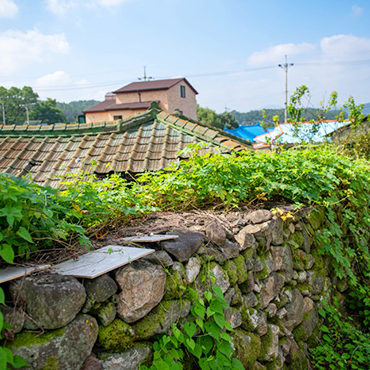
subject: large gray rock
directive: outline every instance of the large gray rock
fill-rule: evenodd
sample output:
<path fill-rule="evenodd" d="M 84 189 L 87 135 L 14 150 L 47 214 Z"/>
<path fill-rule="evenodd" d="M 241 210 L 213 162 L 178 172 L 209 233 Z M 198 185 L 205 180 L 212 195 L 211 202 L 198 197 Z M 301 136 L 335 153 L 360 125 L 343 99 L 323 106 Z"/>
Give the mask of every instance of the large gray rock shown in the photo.
<path fill-rule="evenodd" d="M 180 319 L 185 317 L 189 314 L 190 310 L 190 302 L 185 300 L 174 300 L 172 301 L 164 301 L 155 308 L 145 317 L 141 320 L 137 322 L 133 325 L 134 330 L 136 335 L 136 339 L 142 340 L 146 340 L 156 334 L 167 333 L 170 329 L 172 324 L 176 322 Z"/>
<path fill-rule="evenodd" d="M 229 278 L 227 274 L 219 265 L 215 263 L 211 263 L 210 266 L 209 270 L 212 276 L 214 276 L 215 280 L 215 285 L 219 287 L 222 291 L 224 293 L 227 291 L 230 286 Z"/>
<path fill-rule="evenodd" d="M 70 276 L 56 275 L 46 275 L 44 276 L 37 276 L 27 277 L 23 280 L 14 282 L 10 285 L 10 289 L 13 301 L 17 301 L 17 297 L 19 298 L 18 302 L 25 305 L 27 313 L 36 324 L 41 328 L 50 330 L 60 328 L 68 324 L 74 319 L 81 309 L 86 299 L 86 293 L 82 284 L 75 278 Z"/>
<path fill-rule="evenodd" d="M 188 260 L 200 247 L 204 243 L 205 237 L 203 234 L 195 232 L 190 232 L 172 231 L 170 235 L 177 235 L 179 239 L 170 240 L 161 242 L 162 247 L 169 253 L 175 257 L 178 261 L 183 262 Z"/>
<path fill-rule="evenodd" d="M 294 271 L 293 265 L 293 259 L 291 250 L 289 246 L 287 245 L 286 245 L 282 247 L 271 247 L 271 252 L 273 257 L 274 269 L 276 271 L 282 271 L 285 277 L 286 281 L 287 282 L 288 282 L 292 279 Z"/>
<path fill-rule="evenodd" d="M 302 322 L 304 314 L 303 309 L 304 305 L 303 304 L 303 297 L 300 291 L 296 288 L 292 290 L 291 301 L 285 307 L 287 312 L 283 320 L 284 327 L 290 331 L 291 331 Z"/>
<path fill-rule="evenodd" d="M 303 320 L 300 326 L 299 326 L 292 332 L 295 334 L 296 340 L 304 341 L 308 339 L 312 334 L 314 330 L 317 326 L 319 322 L 319 318 L 315 304 L 310 298 L 306 297 L 303 301 Z"/>
<path fill-rule="evenodd" d="M 224 246 L 227 239 L 226 238 L 226 233 L 224 228 L 221 223 L 217 220 L 213 220 L 207 225 L 206 230 L 206 234 L 210 241 L 220 247 Z"/>
<path fill-rule="evenodd" d="M 186 278 L 186 282 L 189 284 L 194 282 L 195 279 L 198 275 L 200 271 L 201 265 L 201 261 L 199 257 L 191 257 L 185 267 Z"/>
<path fill-rule="evenodd" d="M 238 257 L 240 249 L 239 243 L 233 242 L 227 239 L 222 247 L 220 247 L 222 252 L 224 255 L 226 259 L 230 259 Z"/>
<path fill-rule="evenodd" d="M 15 333 L 17 333 L 21 331 L 23 327 L 25 320 L 25 313 L 21 310 L 17 308 L 13 307 L 5 306 L 1 305 L 0 309 L 3 314 L 4 321 L 10 324 Z"/>
<path fill-rule="evenodd" d="M 153 352 L 151 343 L 142 343 L 138 342 L 134 347 L 120 353 L 107 353 L 103 352 L 99 354 L 99 359 L 103 370 L 138 370 L 140 365 L 149 361 L 150 361 Z"/>
<path fill-rule="evenodd" d="M 168 267 L 173 265 L 174 262 L 167 252 L 163 250 L 159 250 L 152 253 L 142 258 L 142 260 L 145 260 L 154 264 L 158 264 L 164 267 Z"/>
<path fill-rule="evenodd" d="M 104 302 L 117 292 L 117 284 L 108 274 L 104 274 L 95 279 L 91 280 L 85 280 L 85 284 L 84 284 L 86 292 L 88 297 L 90 296 L 94 297 L 94 301 L 99 303 Z"/>
<path fill-rule="evenodd" d="M 248 221 L 252 222 L 254 224 L 259 224 L 268 221 L 272 219 L 272 213 L 268 210 L 257 210 L 246 215 L 245 219 Z"/>
<path fill-rule="evenodd" d="M 154 265 L 145 261 L 135 261 L 129 265 L 123 267 L 116 272 L 116 281 L 122 290 L 119 296 L 119 303 L 117 309 L 117 314 L 120 318 L 129 323 L 135 322 L 146 315 L 161 301 L 164 294 L 164 288 L 166 280 L 166 275 L 162 267 L 158 265 Z"/>
<path fill-rule="evenodd" d="M 23 332 L 17 335 L 14 342 L 8 344 L 14 355 L 21 355 L 30 366 L 21 368 L 25 370 L 38 369 L 54 369 L 73 370 L 80 369 L 85 360 L 90 354 L 96 340 L 98 331 L 98 326 L 96 321 L 93 317 L 86 315 L 80 315 L 69 324 L 63 328 L 40 335 L 36 335 L 28 332 Z"/>
<path fill-rule="evenodd" d="M 100 362 L 96 357 L 94 354 L 91 354 L 85 361 L 81 369 L 79 370 L 102 370 L 102 367 Z"/>
<path fill-rule="evenodd" d="M 269 303 L 278 295 L 280 288 L 284 285 L 284 281 L 285 281 L 284 277 L 276 273 L 272 273 L 270 276 L 263 281 L 262 288 L 260 295 L 261 299 L 261 309 L 266 308 Z"/>
<path fill-rule="evenodd" d="M 237 308 L 233 307 L 229 307 L 229 308 L 225 310 L 225 317 L 226 321 L 228 321 L 233 329 L 237 328 L 238 327 L 242 324 L 242 316 L 240 312 Z"/>
<path fill-rule="evenodd" d="M 235 236 L 236 241 L 239 243 L 240 247 L 240 251 L 244 250 L 248 248 L 254 248 L 256 244 L 256 240 L 253 234 L 253 226 L 254 225 L 249 225 L 245 227 Z"/>

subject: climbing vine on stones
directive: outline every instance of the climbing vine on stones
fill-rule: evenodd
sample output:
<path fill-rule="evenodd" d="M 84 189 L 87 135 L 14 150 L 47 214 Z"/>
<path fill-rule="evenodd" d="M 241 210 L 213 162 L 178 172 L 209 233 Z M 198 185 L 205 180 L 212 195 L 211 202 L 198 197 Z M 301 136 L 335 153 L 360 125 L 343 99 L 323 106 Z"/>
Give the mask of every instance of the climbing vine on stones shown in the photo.
<path fill-rule="evenodd" d="M 244 368 L 241 362 L 233 356 L 234 351 L 232 338 L 229 333 L 233 331 L 231 325 L 225 320 L 225 309 L 229 307 L 225 299 L 221 289 L 217 286 L 213 285 L 211 290 L 207 290 L 201 297 L 192 287 L 187 289 L 188 294 L 194 303 L 190 310 L 194 321 L 188 321 L 181 327 L 177 324 L 172 325 L 172 335 L 161 335 L 158 340 L 153 345 L 154 353 L 152 367 L 141 366 L 140 370 L 178 370 L 183 369 L 185 351 L 191 354 L 193 359 L 199 366 L 202 370 L 219 369 L 238 369 L 243 370 Z M 214 278 L 211 278 L 212 283 L 214 284 Z"/>

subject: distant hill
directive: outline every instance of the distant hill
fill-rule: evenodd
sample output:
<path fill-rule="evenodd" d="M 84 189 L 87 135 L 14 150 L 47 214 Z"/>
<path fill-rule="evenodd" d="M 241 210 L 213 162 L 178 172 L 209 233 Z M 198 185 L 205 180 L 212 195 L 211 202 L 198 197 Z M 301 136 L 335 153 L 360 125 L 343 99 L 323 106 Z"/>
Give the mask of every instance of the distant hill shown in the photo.
<path fill-rule="evenodd" d="M 244 125 L 252 125 L 262 121 L 268 122 L 272 122 L 275 115 L 278 115 L 280 119 L 280 123 L 284 121 L 284 109 L 265 109 L 266 118 L 263 118 L 262 114 L 262 110 L 253 110 L 245 113 L 236 111 L 234 110 L 229 113 L 234 115 L 238 122 Z M 339 113 L 338 109 L 337 110 L 329 111 L 326 115 L 326 119 L 330 120 L 334 118 L 335 120 Z M 308 108 L 304 114 L 307 119 L 312 119 L 315 114 L 316 109 Z M 370 111 L 370 104 L 367 105 Z M 272 125 L 266 125 L 271 127 Z"/>
<path fill-rule="evenodd" d="M 370 103 L 366 103 L 365 105 L 364 103 L 364 109 L 363 107 L 362 113 L 365 115 L 369 115 L 370 113 Z"/>
<path fill-rule="evenodd" d="M 82 114 L 83 110 L 84 110 L 98 103 L 99 103 L 99 101 L 93 100 L 82 100 L 78 101 L 73 101 L 69 103 L 57 103 L 57 106 L 61 109 L 67 120 L 67 122 L 76 122 L 76 117 L 81 114 Z"/>

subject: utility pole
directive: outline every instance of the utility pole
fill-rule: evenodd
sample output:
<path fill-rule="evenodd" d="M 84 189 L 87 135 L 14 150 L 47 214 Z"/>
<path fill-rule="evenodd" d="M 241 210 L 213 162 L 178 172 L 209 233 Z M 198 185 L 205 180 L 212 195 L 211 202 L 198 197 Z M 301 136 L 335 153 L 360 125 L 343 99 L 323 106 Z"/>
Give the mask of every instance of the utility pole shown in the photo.
<path fill-rule="evenodd" d="M 285 55 L 285 62 L 286 63 L 277 65 L 283 69 L 284 69 L 285 73 L 285 113 L 284 111 L 285 124 L 287 121 L 287 112 L 288 94 L 288 69 L 294 65 L 293 63 L 289 63 L 288 65 L 287 59 L 287 55 Z"/>
<path fill-rule="evenodd" d="M 5 105 L 3 100 L 2 102 L 2 111 L 3 121 L 3 125 L 6 125 L 5 110 Z"/>

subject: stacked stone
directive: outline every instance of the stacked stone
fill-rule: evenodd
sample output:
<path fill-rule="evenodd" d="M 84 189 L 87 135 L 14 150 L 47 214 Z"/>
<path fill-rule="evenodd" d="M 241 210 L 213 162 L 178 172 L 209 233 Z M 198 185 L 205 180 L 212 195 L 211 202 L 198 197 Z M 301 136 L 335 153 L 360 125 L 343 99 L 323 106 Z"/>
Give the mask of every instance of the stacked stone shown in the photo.
<path fill-rule="evenodd" d="M 201 277 L 212 274 L 230 306 L 224 314 L 234 329 L 233 336 L 237 357 L 247 369 L 308 369 L 307 349 L 318 341 L 320 320 L 317 312 L 322 298 L 332 285 L 328 275 L 328 262 L 318 253 L 313 236 L 325 221 L 325 213 L 317 211 L 304 211 L 284 220 L 267 210 L 260 210 L 242 214 L 235 222 L 226 222 L 227 218 L 212 218 L 201 232 L 185 230 L 173 230 L 169 233 L 178 235 L 178 239 L 158 243 L 157 252 L 94 280 L 79 281 L 75 278 L 56 275 L 38 275 L 11 283 L 9 292 L 18 309 L 4 308 L 5 319 L 11 322 L 17 333 L 14 340 L 7 343 L 14 353 L 23 356 L 32 368 L 69 369 L 138 369 L 141 362 L 149 363 L 152 355 L 151 343 L 157 334 L 170 332 L 171 325 L 176 322 L 181 326 L 192 318 L 190 312 L 191 303 L 185 299 L 183 287 L 190 286 L 202 294 L 208 288 Z M 47 332 L 37 337 L 25 330 L 43 329 Z"/>

